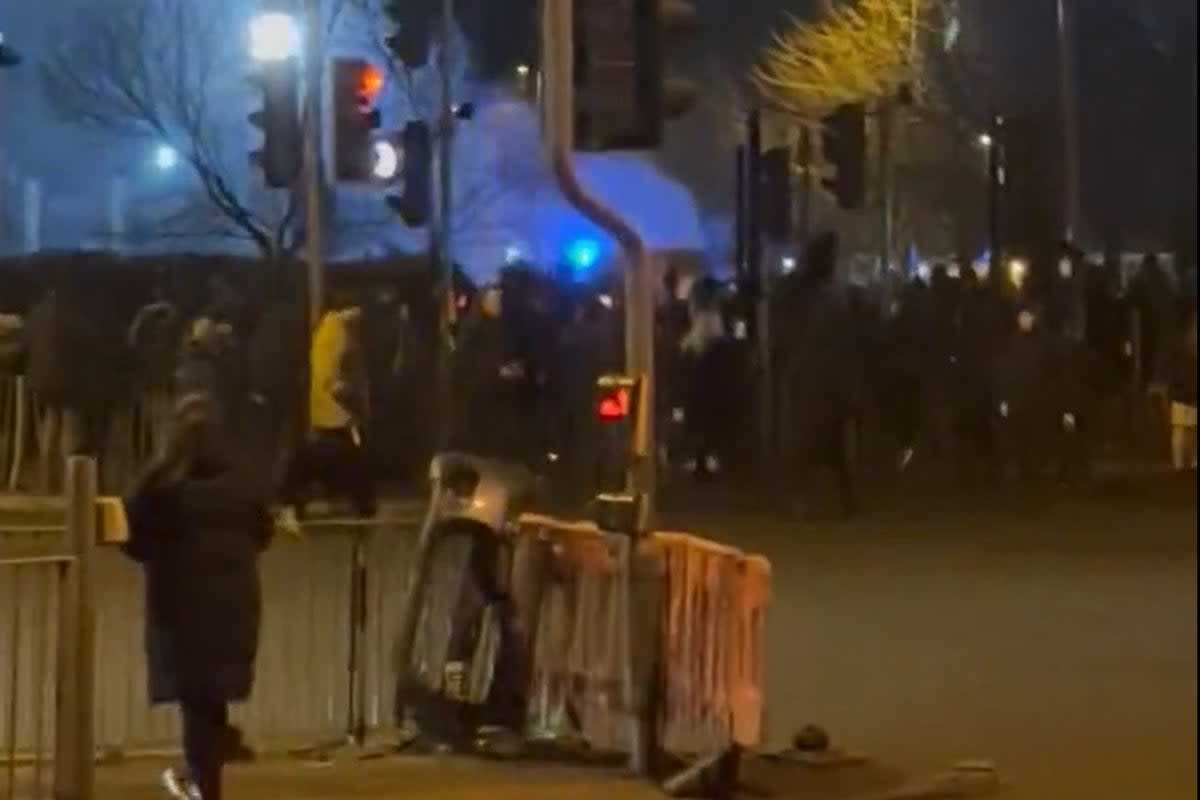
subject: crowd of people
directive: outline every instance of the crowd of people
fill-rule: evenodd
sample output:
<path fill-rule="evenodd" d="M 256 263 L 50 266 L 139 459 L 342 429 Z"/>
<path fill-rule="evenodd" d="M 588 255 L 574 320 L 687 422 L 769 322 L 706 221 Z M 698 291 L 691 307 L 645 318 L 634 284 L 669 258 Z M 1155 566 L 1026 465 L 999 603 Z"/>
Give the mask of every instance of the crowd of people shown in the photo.
<path fill-rule="evenodd" d="M 846 512 L 857 506 L 856 478 L 867 470 L 939 465 L 962 480 L 990 480 L 1003 475 L 1080 477 L 1094 456 L 1127 442 L 1143 408 L 1160 408 L 1162 430 L 1171 427 L 1171 463 L 1180 470 L 1195 464 L 1195 297 L 1188 273 L 1172 274 L 1150 255 L 1130 281 L 1111 263 L 1092 264 L 1065 247 L 1054 264 L 1033 266 L 1022 286 L 1009 275 L 985 275 L 969 262 L 934 265 L 927 275 L 858 285 L 836 278 L 837 240 L 831 235 L 813 240 L 799 268 L 770 286 L 770 363 L 764 363 L 746 293 L 714 279 L 669 273 L 662 283 L 657 325 L 658 416 L 663 470 L 703 478 L 740 471 L 764 455 L 748 432 L 763 424 L 758 371 L 771 370 L 772 468 L 807 486 L 828 471 Z M 450 411 L 454 448 L 523 461 L 581 500 L 586 495 L 595 460 L 594 388 L 597 377 L 622 368 L 622 299 L 602 286 L 564 286 L 532 270 L 511 269 L 492 285 L 459 288 L 452 360 L 452 401 L 440 396 L 436 388 L 437 336 L 428 298 L 403 298 L 386 285 L 357 293 L 335 292 L 314 333 L 306 337 L 304 304 L 286 293 L 252 302 L 218 281 L 189 320 L 168 299 L 146 304 L 129 319 L 105 318 L 89 293 L 67 283 L 52 288 L 24 314 L 23 354 L 6 358 L 7 368 L 22 371 L 46 411 L 40 433 L 46 486 L 63 450 L 101 451 L 113 411 L 135 400 L 163 416 L 173 397 L 207 393 L 238 442 L 262 462 L 281 503 L 301 514 L 313 487 L 324 485 L 365 515 L 375 510 L 375 482 L 419 481 L 434 443 L 435 418 Z"/>

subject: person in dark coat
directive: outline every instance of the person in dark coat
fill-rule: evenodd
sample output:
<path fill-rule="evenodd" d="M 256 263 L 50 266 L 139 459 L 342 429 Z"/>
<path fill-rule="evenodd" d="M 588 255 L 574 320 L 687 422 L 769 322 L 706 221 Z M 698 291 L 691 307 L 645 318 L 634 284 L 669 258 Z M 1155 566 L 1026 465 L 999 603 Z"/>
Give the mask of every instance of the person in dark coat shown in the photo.
<path fill-rule="evenodd" d="M 183 746 L 191 783 L 168 771 L 163 781 L 176 796 L 193 800 L 221 800 L 221 769 L 231 749 L 227 705 L 250 697 L 259 635 L 260 597 L 258 558 L 272 534 L 266 487 L 238 464 L 224 442 L 212 397 L 199 394 L 184 397 L 176 407 L 168 449 L 151 467 L 125 503 L 130 535 L 124 551 L 143 566 L 146 586 L 145 633 L 149 699 L 152 704 L 178 704 L 182 713 Z"/>
<path fill-rule="evenodd" d="M 176 397 L 182 397 L 196 393 L 206 393 L 212 396 L 223 425 L 231 428 L 238 421 L 243 393 L 237 367 L 231 327 L 207 317 L 203 317 L 194 321 L 183 344 L 174 378 Z"/>
<path fill-rule="evenodd" d="M 817 473 L 826 470 L 833 475 L 843 513 L 848 516 L 857 511 L 857 498 L 849 440 L 850 426 L 860 402 L 860 365 L 855 350 L 848 299 L 845 291 L 833 281 L 839 243 L 835 234 L 826 234 L 813 240 L 806 255 L 802 286 L 798 288 L 797 328 L 792 331 L 794 354 L 787 375 L 795 387 L 793 393 L 798 468 L 804 493 L 809 500 Z"/>
<path fill-rule="evenodd" d="M 40 458 L 39 483 L 43 491 L 53 490 L 58 484 L 64 455 L 98 452 L 105 437 L 105 418 L 119 391 L 122 368 L 123 342 L 102 323 L 106 319 L 93 309 L 83 288 L 69 283 L 49 293 L 31 309 L 26 323 L 28 380 L 31 388 L 45 408 L 39 439 Z"/>
<path fill-rule="evenodd" d="M 515 458 L 520 451 L 519 435 L 516 431 L 522 382 L 528 372 L 515 349 L 505 315 L 506 298 L 498 286 L 490 286 L 483 290 L 473 311 L 465 321 L 459 340 L 458 354 L 455 360 L 455 398 L 457 402 L 454 437 L 455 446 L 473 453 L 499 458 Z"/>
<path fill-rule="evenodd" d="M 1168 383 L 1170 407 L 1172 467 L 1177 471 L 1195 471 L 1197 463 L 1197 325 L 1196 312 L 1194 308 L 1190 312 L 1184 335 L 1179 337 L 1171 349 L 1171 354 L 1166 370 Z"/>
<path fill-rule="evenodd" d="M 1003 434 L 1003 441 L 1019 476 L 1033 479 L 1043 466 L 1044 446 L 1054 430 L 1053 405 L 1047 399 L 1050 353 L 1045 335 L 1038 325 L 1037 315 L 1032 308 L 1024 307 L 1017 312 L 1017 329 L 997 361 L 995 398 Z"/>

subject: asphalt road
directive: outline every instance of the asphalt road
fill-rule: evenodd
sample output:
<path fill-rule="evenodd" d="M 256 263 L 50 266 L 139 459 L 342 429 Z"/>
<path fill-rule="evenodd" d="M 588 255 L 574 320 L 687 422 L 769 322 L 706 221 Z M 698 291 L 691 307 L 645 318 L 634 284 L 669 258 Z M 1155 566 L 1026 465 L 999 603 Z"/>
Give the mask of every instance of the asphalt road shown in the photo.
<path fill-rule="evenodd" d="M 845 524 L 806 524 L 763 507 L 723 513 L 720 501 L 686 504 L 676 515 L 685 524 L 769 556 L 775 569 L 768 658 L 769 737 L 779 745 L 800 725 L 811 721 L 826 727 L 836 742 L 913 776 L 933 774 L 964 758 L 992 761 L 1010 797 L 1032 800 L 1182 800 L 1196 797 L 1197 695 L 1196 493 L 1194 483 L 1163 486 L 1161 481 L 1147 487 L 1113 483 L 1085 492 L 1067 493 L 1051 489 L 952 498 L 931 493 L 891 499 L 886 509 Z"/>

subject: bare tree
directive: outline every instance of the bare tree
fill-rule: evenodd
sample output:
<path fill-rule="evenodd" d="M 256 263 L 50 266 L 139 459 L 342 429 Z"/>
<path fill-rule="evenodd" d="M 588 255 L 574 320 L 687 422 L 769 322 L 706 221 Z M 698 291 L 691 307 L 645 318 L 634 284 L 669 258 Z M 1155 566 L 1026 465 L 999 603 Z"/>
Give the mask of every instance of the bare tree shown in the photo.
<path fill-rule="evenodd" d="M 224 237 L 250 243 L 266 257 L 292 252 L 302 243 L 303 233 L 299 220 L 300 201 L 294 192 L 275 193 L 238 178 L 247 175 L 246 150 L 230 124 L 243 122 L 240 108 L 231 116 L 227 99 L 244 76 L 228 65 L 242 63 L 238 38 L 228 36 L 235 10 L 231 0 L 215 0 L 201 4 L 183 0 L 110 0 L 79 8 L 40 67 L 48 100 L 68 119 L 112 135 L 168 144 L 176 148 L 196 179 L 199 195 L 147 225 L 156 236 L 181 238 Z"/>

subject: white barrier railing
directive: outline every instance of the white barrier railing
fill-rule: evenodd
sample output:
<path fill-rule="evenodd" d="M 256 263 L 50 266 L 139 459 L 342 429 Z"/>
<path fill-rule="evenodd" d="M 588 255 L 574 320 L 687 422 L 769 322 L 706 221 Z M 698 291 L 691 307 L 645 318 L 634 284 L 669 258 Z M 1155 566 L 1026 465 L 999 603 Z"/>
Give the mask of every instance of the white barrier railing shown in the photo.
<path fill-rule="evenodd" d="M 0 797 L 39 800 L 52 797 L 91 800 L 93 791 L 93 595 L 92 570 L 95 547 L 96 468 L 92 459 L 73 458 L 68 465 L 65 510 L 17 512 L 0 509 L 0 643 Z"/>
<path fill-rule="evenodd" d="M 50 431 L 51 416 L 21 376 L 0 373 L 0 491 L 40 494 L 57 494 L 61 488 L 56 472 L 47 468 L 48 464 L 56 465 L 69 455 L 70 443 L 63 440 L 64 430 Z M 129 486 L 158 448 L 167 428 L 170 406 L 168 391 L 159 389 L 141 391 L 107 413 L 99 426 L 100 441 L 95 442 L 102 483 L 106 490 L 117 491 Z"/>
<path fill-rule="evenodd" d="M 262 557 L 263 615 L 255 688 L 250 700 L 233 714 L 252 746 L 274 750 L 312 747 L 352 740 L 393 725 L 398 664 L 395 649 L 404 591 L 417 537 L 418 509 L 409 507 L 376 520 L 324 522 L 308 525 L 302 538 L 279 537 Z M 645 586 L 636 614 L 644 616 L 646 641 L 636 641 L 635 650 L 652 654 L 659 740 L 669 750 L 692 752 L 734 743 L 747 747 L 759 742 L 762 712 L 762 633 L 771 580 L 768 563 L 686 534 L 654 534 L 639 545 L 642 573 L 632 578 Z M 532 728 L 552 728 L 568 706 L 584 737 L 596 749 L 621 749 L 627 745 L 629 708 L 621 671 L 628 642 L 620 548 L 631 540 L 601 534 L 594 526 L 526 515 L 517 526 L 516 549 L 539 555 L 534 573 L 513 569 L 513 580 L 541 582 L 518 611 L 533 623 L 532 661 L 528 673 L 529 723 Z M 75 644 L 81 662 L 94 664 L 94 745 L 100 756 L 174 751 L 178 745 L 178 723 L 173 710 L 148 708 L 143 640 L 144 599 L 140 569 L 114 548 L 102 547 L 88 554 L 89 574 L 94 593 L 95 645 Z M 56 599 L 22 562 L 18 579 L 0 570 L 0 608 L 22 607 L 19 625 L 0 623 L 0 635 L 19 656 L 19 676 L 38 675 L 37 660 L 49 655 L 43 644 L 63 632 L 44 623 Z M 39 764 L 44 716 L 23 711 L 0 717 L 14 731 L 9 752 Z M 0 555 L 13 552 L 16 533 L 12 527 L 0 542 Z M 61 527 L 23 536 L 61 542 Z M 421 649 L 437 648 L 438 634 L 432 629 L 420 638 Z"/>

